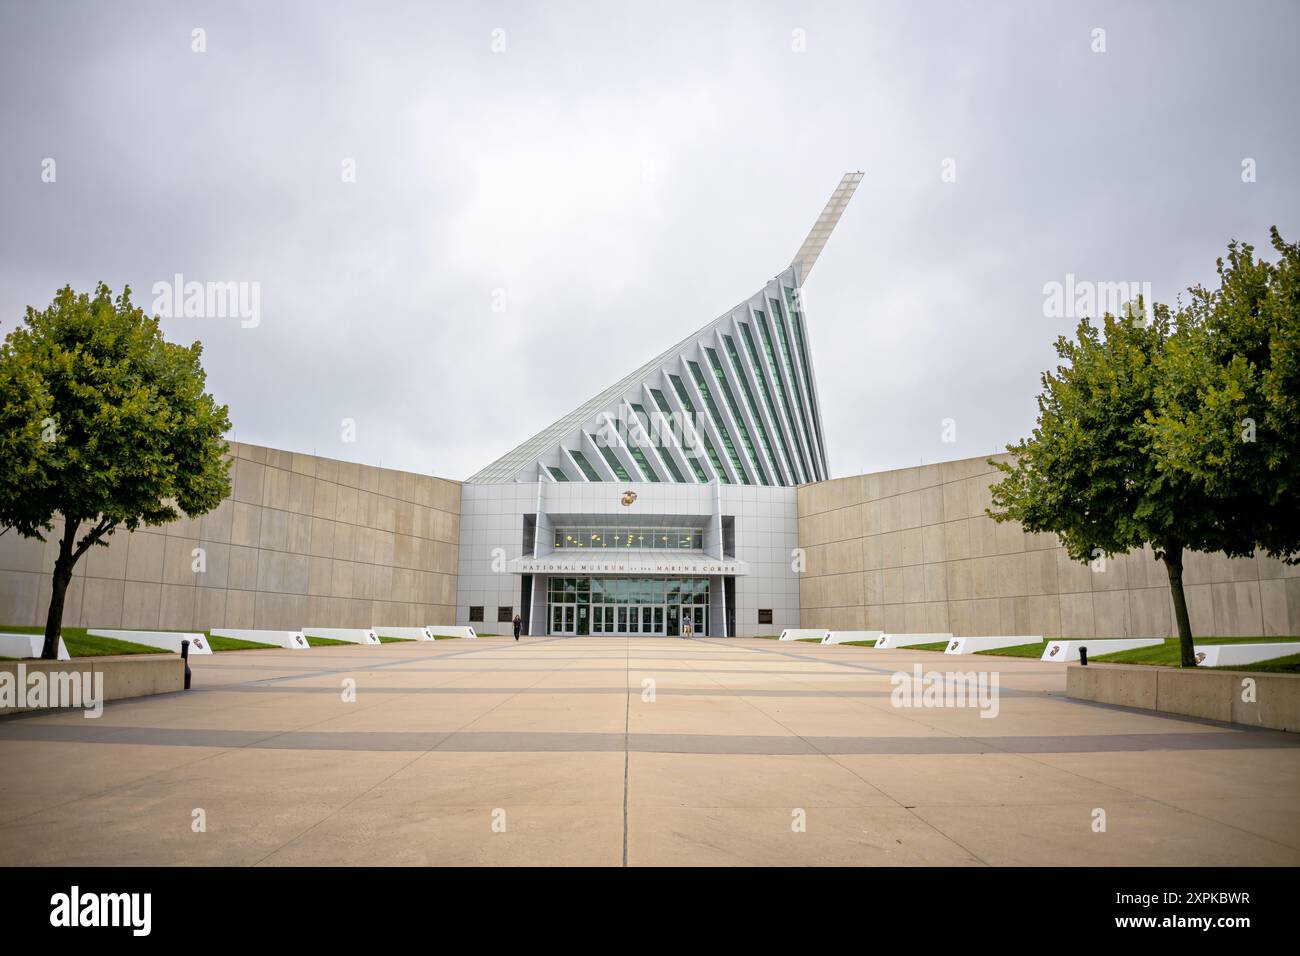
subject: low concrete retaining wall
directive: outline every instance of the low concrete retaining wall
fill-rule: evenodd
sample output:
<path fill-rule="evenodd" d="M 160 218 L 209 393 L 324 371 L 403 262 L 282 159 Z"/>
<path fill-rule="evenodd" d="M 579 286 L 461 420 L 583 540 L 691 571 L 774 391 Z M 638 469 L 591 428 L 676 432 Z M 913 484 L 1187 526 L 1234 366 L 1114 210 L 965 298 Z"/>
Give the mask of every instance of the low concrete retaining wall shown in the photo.
<path fill-rule="evenodd" d="M 1072 664 L 1067 667 L 1067 697 L 1292 732 L 1300 731 L 1300 675 L 1117 664 Z"/>
<path fill-rule="evenodd" d="M 75 659 L 68 661 L 27 660 L 17 661 L 0 661 L 0 673 L 12 675 L 4 679 L 12 686 L 18 681 L 19 665 L 23 665 L 26 677 L 38 672 L 55 675 L 85 675 L 93 688 L 96 674 L 102 675 L 104 700 L 108 701 L 180 691 L 184 689 L 184 663 L 177 655 L 127 655 Z M 41 708 L 35 707 L 0 706 L 0 716 Z"/>

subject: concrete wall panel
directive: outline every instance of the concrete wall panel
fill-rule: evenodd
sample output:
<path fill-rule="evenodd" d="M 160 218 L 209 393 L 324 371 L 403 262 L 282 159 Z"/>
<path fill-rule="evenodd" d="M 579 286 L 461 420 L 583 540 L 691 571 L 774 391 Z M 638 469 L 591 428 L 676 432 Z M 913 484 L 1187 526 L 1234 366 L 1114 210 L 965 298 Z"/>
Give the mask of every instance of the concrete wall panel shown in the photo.
<path fill-rule="evenodd" d="M 1034 634 L 1056 637 L 1165 637 L 1175 632 L 1166 570 L 1148 548 L 1087 565 L 1071 559 L 1053 534 L 1027 533 L 1016 522 L 996 523 L 984 512 L 991 504 L 990 487 L 1002 476 L 983 457 L 804 485 L 797 490 L 798 542 L 811 551 L 807 570 L 799 582 L 801 627 L 835 627 L 851 607 L 843 604 L 859 592 L 863 603 L 856 627 L 919 631 L 952 631 L 955 635 Z M 1184 577 L 1193 632 L 1202 636 L 1283 636 L 1300 634 L 1300 568 L 1262 556 L 1243 558 L 1187 553 Z M 840 547 L 856 545 L 861 554 L 862 586 L 856 590 L 835 581 L 856 566 L 843 564 Z"/>
<path fill-rule="evenodd" d="M 348 626 L 454 624 L 461 484 L 457 482 L 231 442 L 232 494 L 209 514 L 131 533 L 120 531 L 108 539 L 109 547 L 94 547 L 79 561 L 65 605 L 64 625 L 89 627 L 166 628 Z M 13 532 L 0 536 L 0 625 L 43 625 L 47 611 L 56 543 L 21 539 Z M 393 562 L 410 572 L 398 596 L 393 596 Z M 195 572 L 195 548 L 202 548 L 207 569 Z"/>

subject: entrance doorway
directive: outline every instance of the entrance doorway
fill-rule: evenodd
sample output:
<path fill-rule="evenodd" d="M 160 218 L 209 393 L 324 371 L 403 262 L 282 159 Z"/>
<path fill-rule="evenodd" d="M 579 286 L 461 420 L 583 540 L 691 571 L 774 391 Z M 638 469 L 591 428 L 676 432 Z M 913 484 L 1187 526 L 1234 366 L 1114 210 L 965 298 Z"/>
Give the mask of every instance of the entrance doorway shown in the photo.
<path fill-rule="evenodd" d="M 664 636 L 665 632 L 666 607 L 659 605 L 622 605 L 602 604 L 592 606 L 592 625 L 591 630 L 592 634 Z"/>
<path fill-rule="evenodd" d="M 628 605 L 596 604 L 590 606 L 590 633 L 594 635 L 628 636 L 633 635 L 679 637 L 687 613 L 691 618 L 693 635 L 700 636 L 707 634 L 708 607 L 699 605 Z M 583 626 L 588 607 L 580 605 L 551 605 L 551 633 L 565 635 L 589 633 Z"/>
<path fill-rule="evenodd" d="M 550 634 L 575 634 L 575 605 L 551 605 L 551 619 Z"/>
<path fill-rule="evenodd" d="M 567 636 L 592 634 L 609 635 L 680 636 L 682 624 L 689 613 L 694 635 L 707 635 L 711 583 L 707 578 L 671 577 L 555 577 L 546 581 L 547 609 L 544 619 L 550 634 Z"/>
<path fill-rule="evenodd" d="M 701 605 L 672 605 L 667 607 L 665 616 L 666 624 L 664 635 L 672 637 L 681 637 L 686 614 L 690 614 L 693 636 L 703 636 L 708 634 L 708 607 Z"/>
<path fill-rule="evenodd" d="M 563 604 L 551 604 L 550 609 L 550 633 L 557 635 L 585 635 L 589 633 L 589 607 L 585 605 Z"/>

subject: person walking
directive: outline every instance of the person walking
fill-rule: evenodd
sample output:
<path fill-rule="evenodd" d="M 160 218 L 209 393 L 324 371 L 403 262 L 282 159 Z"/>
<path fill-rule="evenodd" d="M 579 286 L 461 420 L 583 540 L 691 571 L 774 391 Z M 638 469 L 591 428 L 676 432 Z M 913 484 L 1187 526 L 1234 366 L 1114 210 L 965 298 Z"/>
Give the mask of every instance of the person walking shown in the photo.
<path fill-rule="evenodd" d="M 519 614 L 516 614 L 513 619 L 513 631 L 515 640 L 519 642 L 522 628 L 522 620 Z"/>
<path fill-rule="evenodd" d="M 683 639 L 688 639 L 692 636 L 693 624 L 691 615 L 688 611 L 683 617 L 682 630 L 682 635 Z"/>

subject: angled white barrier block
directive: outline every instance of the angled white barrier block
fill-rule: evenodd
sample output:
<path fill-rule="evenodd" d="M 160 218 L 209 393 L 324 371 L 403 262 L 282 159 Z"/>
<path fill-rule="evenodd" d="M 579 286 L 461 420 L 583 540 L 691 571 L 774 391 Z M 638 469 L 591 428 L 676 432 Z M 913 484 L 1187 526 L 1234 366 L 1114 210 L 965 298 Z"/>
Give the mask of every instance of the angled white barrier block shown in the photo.
<path fill-rule="evenodd" d="M 213 629 L 209 632 L 214 638 L 218 636 L 272 645 L 288 649 L 309 649 L 309 645 L 302 631 L 253 629 Z"/>
<path fill-rule="evenodd" d="M 180 653 L 182 640 L 190 640 L 190 654 L 213 654 L 204 634 L 195 632 L 182 632 L 112 629 L 91 629 L 86 632 L 92 636 L 107 637 L 155 647 Z"/>
<path fill-rule="evenodd" d="M 822 644 L 839 644 L 858 641 L 879 640 L 883 635 L 883 631 L 828 631 L 822 640 Z"/>
<path fill-rule="evenodd" d="M 435 640 L 428 627 L 375 627 L 374 630 L 378 636 L 421 641 L 431 641 Z"/>
<path fill-rule="evenodd" d="M 1022 636 L 995 636 L 963 637 L 953 638 L 945 652 L 947 654 L 971 654 L 980 651 L 998 649 L 1008 647 L 1042 643 L 1043 639 L 1041 635 L 1033 636 L 1026 635 Z"/>
<path fill-rule="evenodd" d="M 315 628 L 309 627 L 303 629 L 304 636 L 317 637 L 359 644 L 382 644 L 377 634 L 372 628 Z"/>
<path fill-rule="evenodd" d="M 426 628 L 431 635 L 435 636 L 477 639 L 478 636 L 472 626 L 445 626 L 431 625 Z"/>
<path fill-rule="evenodd" d="M 1080 648 L 1086 647 L 1090 657 L 1136 648 L 1161 644 L 1164 640 L 1157 638 L 1145 638 L 1141 639 L 1078 639 L 1050 641 L 1039 660 L 1046 661 L 1065 662 L 1078 661 L 1080 657 Z"/>
<path fill-rule="evenodd" d="M 1300 653 L 1300 642 L 1278 642 L 1276 643 L 1249 643 L 1194 645 L 1195 659 L 1200 666 L 1210 667 L 1249 664 Z"/>
<path fill-rule="evenodd" d="M 779 637 L 780 641 L 806 640 L 815 638 L 824 643 L 826 637 L 830 632 L 824 629 L 803 629 L 793 628 L 783 630 Z"/>
<path fill-rule="evenodd" d="M 875 646 L 876 649 L 892 649 L 921 644 L 934 643 L 941 641 L 950 641 L 954 636 L 950 633 L 903 634 L 885 633 L 879 638 Z"/>
<path fill-rule="evenodd" d="M 28 634 L 0 633 L 0 657 L 29 658 L 39 658 L 43 650 L 44 642 L 44 635 L 38 634 Z M 57 655 L 57 660 L 70 660 L 70 656 L 61 635 L 58 640 Z"/>

